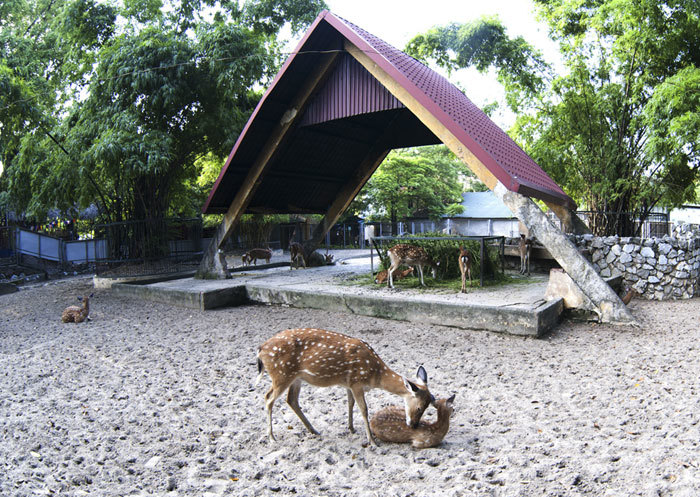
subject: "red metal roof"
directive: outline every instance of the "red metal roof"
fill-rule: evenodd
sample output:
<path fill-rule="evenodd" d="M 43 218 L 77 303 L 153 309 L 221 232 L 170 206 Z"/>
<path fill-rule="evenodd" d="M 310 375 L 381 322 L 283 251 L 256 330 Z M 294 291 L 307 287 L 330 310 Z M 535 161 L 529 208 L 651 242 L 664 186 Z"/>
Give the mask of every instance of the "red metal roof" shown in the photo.
<path fill-rule="evenodd" d="M 427 110 L 479 159 L 494 176 L 509 190 L 575 209 L 575 203 L 515 142 L 448 80 L 423 64 L 371 34 L 325 10 L 319 15 L 266 91 L 236 143 L 203 209 L 205 213 L 225 212 L 270 130 L 278 122 L 314 64 L 318 64 L 322 53 L 335 50 L 342 51 L 345 39 L 359 48 Z M 298 123 L 279 147 L 249 205 L 248 212 L 324 212 L 346 182 L 352 179 L 355 168 L 373 144 L 373 138 L 389 127 L 396 128 L 391 148 L 439 143 L 436 137 L 395 97 L 349 55 L 340 55 L 331 76 L 322 82 Z"/>

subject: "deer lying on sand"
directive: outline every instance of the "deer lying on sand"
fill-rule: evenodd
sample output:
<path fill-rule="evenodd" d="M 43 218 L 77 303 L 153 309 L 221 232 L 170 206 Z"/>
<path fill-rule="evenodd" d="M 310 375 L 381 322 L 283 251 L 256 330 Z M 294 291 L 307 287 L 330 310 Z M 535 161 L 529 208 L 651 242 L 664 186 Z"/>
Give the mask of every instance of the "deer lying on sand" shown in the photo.
<path fill-rule="evenodd" d="M 427 387 L 427 373 L 421 365 L 418 369 L 416 383 L 412 382 L 392 371 L 366 342 L 335 332 L 311 328 L 285 330 L 270 338 L 258 348 L 258 382 L 266 370 L 273 382 L 265 396 L 268 424 L 268 438 L 275 441 L 272 426 L 272 411 L 275 400 L 288 388 L 287 403 L 310 432 L 318 434 L 302 412 L 298 402 L 302 381 L 318 387 L 343 386 L 347 389 L 348 401 L 348 428 L 353 433 L 353 409 L 356 401 L 364 420 L 369 444 L 375 444 L 370 428 L 364 392 L 373 388 L 379 388 L 401 396 L 405 402 L 404 421 L 409 426 L 417 427 L 423 413 L 433 399 Z"/>
<path fill-rule="evenodd" d="M 290 270 L 295 267 L 299 268 L 299 261 L 306 269 L 306 264 L 303 247 L 300 243 L 295 242 L 291 242 L 289 245 L 290 254 L 291 262 L 290 266 Z"/>
<path fill-rule="evenodd" d="M 387 253 L 390 259 L 391 263 L 388 273 L 388 286 L 393 289 L 393 274 L 401 264 L 407 265 L 416 266 L 419 273 L 421 286 L 425 286 L 423 274 L 423 266 L 430 266 L 432 269 L 432 277 L 436 277 L 437 268 L 439 263 L 435 262 L 422 247 L 408 244 L 399 244 L 388 249 Z"/>
<path fill-rule="evenodd" d="M 247 252 L 242 256 L 242 260 L 244 265 L 250 265 L 251 262 L 257 266 L 257 259 L 264 259 L 268 265 L 272 255 L 272 251 L 269 249 L 255 248 Z"/>
<path fill-rule="evenodd" d="M 519 250 L 521 266 L 520 270 L 520 274 L 524 274 L 527 272 L 528 275 L 530 275 L 530 258 L 533 240 L 529 238 L 526 238 L 524 234 L 521 234 L 518 246 Z"/>
<path fill-rule="evenodd" d="M 403 279 L 407 277 L 412 274 L 414 270 L 412 266 L 405 270 L 395 270 L 392 274 L 392 280 L 398 280 Z M 383 284 L 387 280 L 388 274 L 388 270 L 381 270 L 377 275 L 375 279 L 375 283 L 379 284 Z"/>
<path fill-rule="evenodd" d="M 387 442 L 410 443 L 416 448 L 426 448 L 435 447 L 441 443 L 449 429 L 450 416 L 453 412 L 453 403 L 456 395 L 452 395 L 449 399 L 440 399 L 433 402 L 438 411 L 437 420 L 431 424 L 422 420 L 416 428 L 408 427 L 403 421 L 403 411 L 400 407 L 394 406 L 383 409 L 373 416 L 370 424 L 372 431 L 377 438 Z"/>
<path fill-rule="evenodd" d="M 66 323 L 71 322 L 80 323 L 86 320 L 89 320 L 89 299 L 92 298 L 93 294 L 88 295 L 90 296 L 82 297 L 78 297 L 78 300 L 82 301 L 82 306 L 70 306 L 63 310 L 61 317 L 62 322 Z"/>
<path fill-rule="evenodd" d="M 470 252 L 462 246 L 459 247 L 460 252 L 458 260 L 459 267 L 461 274 L 461 293 L 466 293 L 466 277 L 468 274 L 470 288 L 472 283 L 471 270 L 472 261 Z"/>

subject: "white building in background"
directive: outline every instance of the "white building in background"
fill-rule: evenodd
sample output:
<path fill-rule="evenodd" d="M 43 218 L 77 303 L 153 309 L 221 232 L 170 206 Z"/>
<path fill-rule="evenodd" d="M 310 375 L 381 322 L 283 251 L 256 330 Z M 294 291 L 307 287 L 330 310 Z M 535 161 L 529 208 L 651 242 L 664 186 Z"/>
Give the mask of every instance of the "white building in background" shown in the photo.
<path fill-rule="evenodd" d="M 700 225 L 700 205 L 694 204 L 688 204 L 670 211 L 669 216 L 670 222 L 676 225 L 687 223 L 687 224 Z"/>
<path fill-rule="evenodd" d="M 462 194 L 463 200 L 462 205 L 464 209 L 461 214 L 445 217 L 442 228 L 444 232 L 456 235 L 473 236 L 495 236 L 518 237 L 520 233 L 519 221 L 505 205 L 490 191 L 483 192 L 467 192 Z"/>

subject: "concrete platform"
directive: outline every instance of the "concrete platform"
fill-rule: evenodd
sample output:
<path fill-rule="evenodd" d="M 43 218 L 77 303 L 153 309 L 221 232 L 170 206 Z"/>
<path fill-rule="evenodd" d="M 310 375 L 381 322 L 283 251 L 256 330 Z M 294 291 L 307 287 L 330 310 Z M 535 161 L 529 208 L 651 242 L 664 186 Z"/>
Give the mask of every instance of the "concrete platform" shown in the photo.
<path fill-rule="evenodd" d="M 359 274 L 370 274 L 370 258 L 364 257 L 344 259 L 332 266 L 294 270 L 272 263 L 275 267 L 239 268 L 228 280 L 199 280 L 189 277 L 165 281 L 117 283 L 111 286 L 114 292 L 121 295 L 129 295 L 155 301 L 204 310 L 218 307 L 242 305 L 253 302 L 337 311 L 383 318 L 452 326 L 468 329 L 478 329 L 537 337 L 542 335 L 558 323 L 563 309 L 562 298 L 546 302 L 544 298 L 548 278 L 544 276 L 532 276 L 527 282 L 490 288 L 473 288 L 466 294 L 438 290 L 404 289 L 389 290 L 384 286 L 368 287 L 352 284 L 349 280 Z"/>

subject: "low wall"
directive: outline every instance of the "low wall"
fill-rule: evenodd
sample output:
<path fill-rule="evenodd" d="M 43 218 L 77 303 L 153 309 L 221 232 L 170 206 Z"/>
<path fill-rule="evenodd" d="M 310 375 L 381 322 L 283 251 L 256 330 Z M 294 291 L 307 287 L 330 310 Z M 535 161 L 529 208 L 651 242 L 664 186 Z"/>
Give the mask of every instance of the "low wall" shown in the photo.
<path fill-rule="evenodd" d="M 604 278 L 621 275 L 626 286 L 634 288 L 642 297 L 651 300 L 686 299 L 700 294 L 700 231 L 691 229 L 688 225 L 680 225 L 675 228 L 672 236 L 666 236 L 659 238 L 644 238 L 611 236 L 607 237 L 595 237 L 591 235 L 583 235 L 571 236 L 572 241 L 581 249 L 586 249 L 594 266 Z"/>

